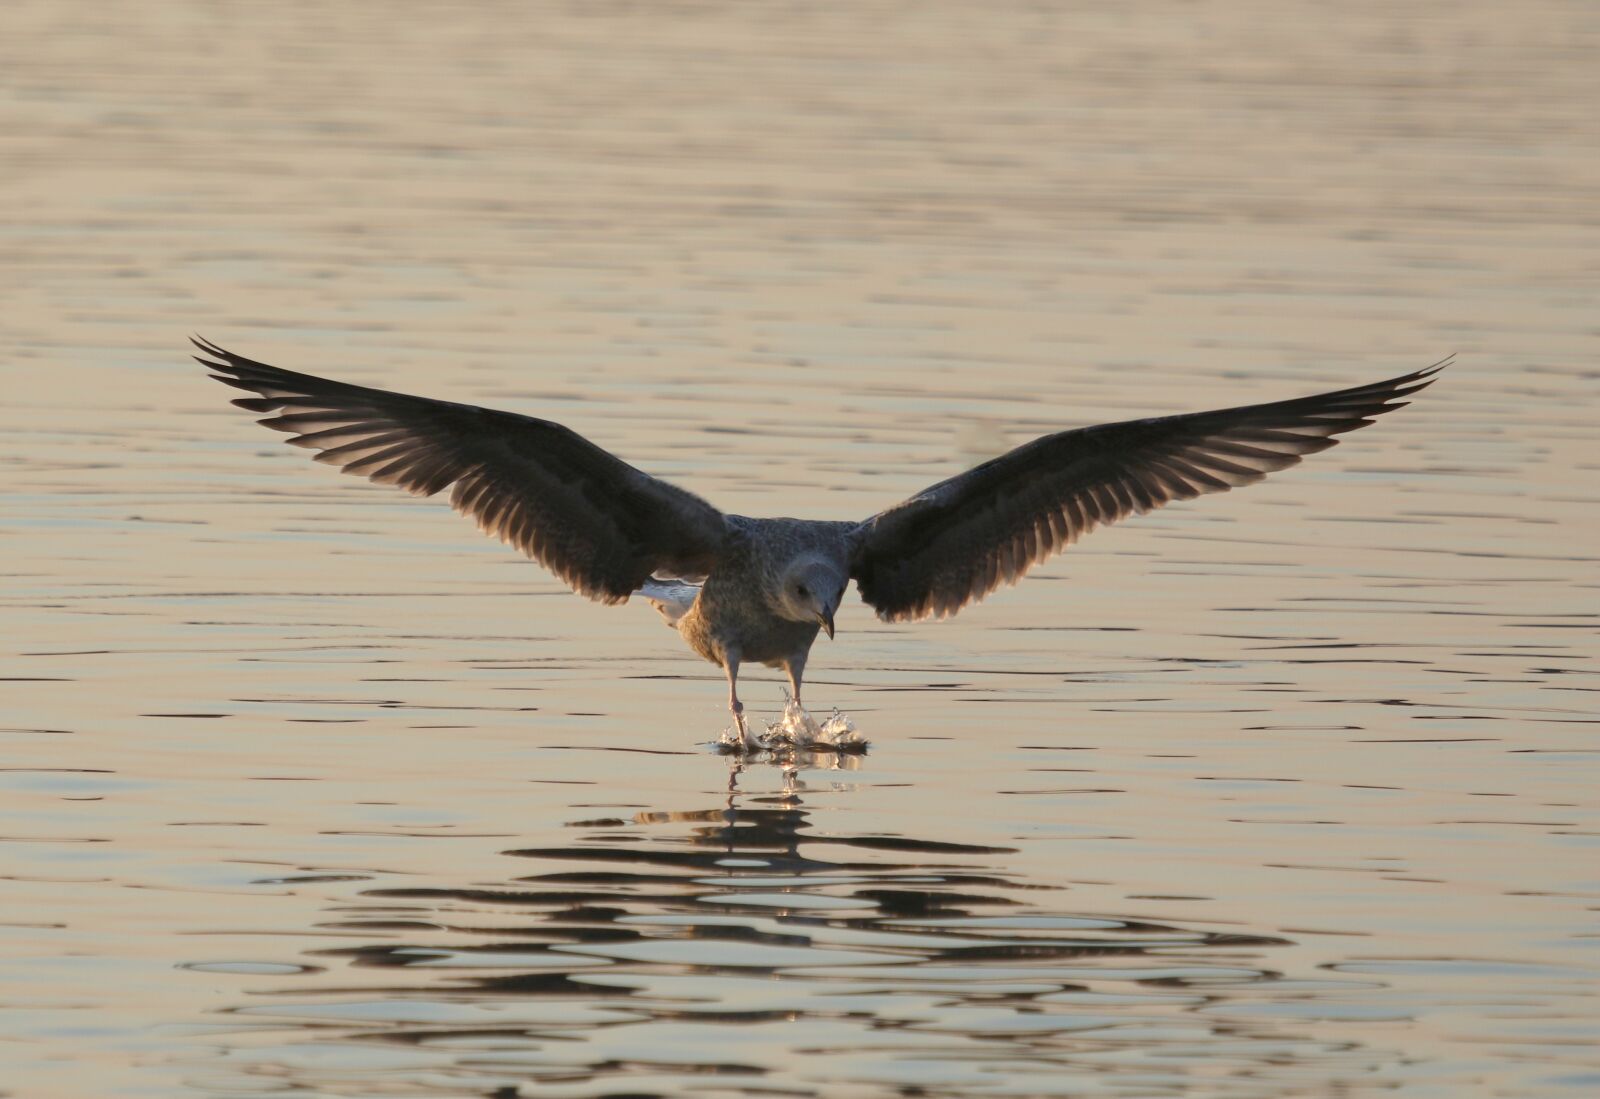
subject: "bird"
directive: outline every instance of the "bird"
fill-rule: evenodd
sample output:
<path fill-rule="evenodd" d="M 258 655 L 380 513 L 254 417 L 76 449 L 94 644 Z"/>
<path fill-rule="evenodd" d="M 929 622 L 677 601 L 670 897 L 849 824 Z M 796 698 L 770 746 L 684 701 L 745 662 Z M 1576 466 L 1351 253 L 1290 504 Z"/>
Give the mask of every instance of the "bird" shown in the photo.
<path fill-rule="evenodd" d="M 1366 426 L 1432 383 L 1452 358 L 1384 381 L 1293 399 L 1072 428 L 1044 435 L 928 488 L 861 521 L 749 517 L 724 513 L 702 498 L 642 471 L 559 423 L 522 414 L 350 384 L 259 363 L 195 336 L 196 360 L 224 384 L 256 394 L 231 403 L 266 417 L 257 421 L 341 471 L 427 497 L 449 488 L 451 506 L 543 566 L 578 594 L 603 604 L 623 604 L 636 594 L 650 601 L 695 653 L 724 670 L 739 750 L 749 753 L 766 747 L 747 722 L 737 688 L 740 668 L 751 663 L 784 669 L 797 706 L 808 656 L 819 632 L 835 637 L 835 620 L 850 581 L 879 619 L 890 623 L 947 617 L 1010 584 L 1093 529 L 1169 503 L 1243 487 L 1340 442 L 1335 436 Z"/>

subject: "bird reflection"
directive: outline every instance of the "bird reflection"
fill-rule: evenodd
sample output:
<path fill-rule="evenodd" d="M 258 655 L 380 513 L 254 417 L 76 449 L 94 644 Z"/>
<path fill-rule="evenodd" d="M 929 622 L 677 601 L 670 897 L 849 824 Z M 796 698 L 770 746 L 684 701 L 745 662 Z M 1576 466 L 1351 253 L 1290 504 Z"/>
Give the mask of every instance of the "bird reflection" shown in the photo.
<path fill-rule="evenodd" d="M 1206 1006 L 1222 981 L 1233 989 L 1270 985 L 1278 976 L 1254 959 L 1286 940 L 1053 910 L 1062 885 L 1027 880 L 1012 868 L 1013 848 L 840 828 L 846 818 L 826 812 L 838 778 L 793 759 L 774 790 L 745 791 L 755 775 L 733 760 L 726 791 L 714 804 L 575 821 L 571 843 L 502 851 L 518 870 L 499 883 L 447 882 L 364 890 L 317 931 L 370 935 L 369 941 L 310 952 L 329 969 L 276 996 L 231 1010 L 257 1024 L 286 1026 L 289 1042 L 232 1053 L 228 1064 L 317 1092 L 337 1076 L 337 1095 L 383 1095 L 385 1050 L 419 1082 L 407 1095 L 533 1095 L 558 1084 L 645 1095 L 682 1094 L 687 1076 L 719 1075 L 731 1095 L 816 1082 L 845 1091 L 888 1077 L 910 1086 L 929 1063 L 984 1062 L 1083 1072 L 1118 1071 L 1104 1055 L 1146 1026 L 1155 1045 L 1171 1040 L 1171 1012 Z M 1181 1059 L 1201 1029 L 1231 1046 L 1230 1058 L 1252 1057 L 1252 1040 L 1196 1014 L 1172 1055 Z M 1329 1055 L 1317 1042 L 1263 1031 L 1260 1060 Z M 796 1058 L 796 1049 L 826 1050 L 837 1059 Z M 922 1083 L 918 1095 L 964 1094 Z"/>
<path fill-rule="evenodd" d="M 813 771 L 854 773 L 861 770 L 865 749 L 842 751 L 832 746 L 819 747 L 800 741 L 775 739 L 766 751 L 751 755 L 723 754 L 729 765 L 728 793 L 730 810 L 739 794 L 739 781 L 752 763 L 775 766 L 782 775 L 784 793 L 797 795 L 810 788 L 801 777 L 803 772 Z M 826 784 L 831 788 L 839 788 L 839 781 L 833 780 Z"/>

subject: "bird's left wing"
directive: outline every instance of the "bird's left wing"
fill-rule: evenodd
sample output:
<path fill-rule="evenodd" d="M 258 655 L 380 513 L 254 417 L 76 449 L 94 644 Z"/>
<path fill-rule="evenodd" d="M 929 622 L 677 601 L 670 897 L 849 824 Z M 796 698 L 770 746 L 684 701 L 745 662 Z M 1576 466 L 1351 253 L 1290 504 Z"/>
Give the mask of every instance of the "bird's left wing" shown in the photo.
<path fill-rule="evenodd" d="M 1383 382 L 1304 398 L 1205 412 L 1100 425 L 1047 435 L 930 488 L 861 524 L 853 533 L 851 573 L 864 600 L 887 622 L 947 616 L 1006 583 L 1016 583 L 1032 566 L 1061 551 L 1096 526 L 1169 503 L 1248 484 L 1339 442 L 1332 436 L 1371 424 L 1372 418 L 1405 404 L 1397 399 L 1426 387 L 1445 362 Z"/>
<path fill-rule="evenodd" d="M 288 442 L 319 451 L 314 460 L 427 497 L 452 484 L 451 505 L 543 565 L 582 595 L 606 603 L 621 603 L 655 573 L 692 577 L 709 572 L 724 541 L 724 515 L 701 498 L 641 472 L 560 424 L 506 412 L 357 386 L 284 370 L 256 362 L 197 339 L 198 359 L 219 381 L 260 395 L 232 402 L 253 412 L 276 413 L 258 422 L 293 435 Z"/>

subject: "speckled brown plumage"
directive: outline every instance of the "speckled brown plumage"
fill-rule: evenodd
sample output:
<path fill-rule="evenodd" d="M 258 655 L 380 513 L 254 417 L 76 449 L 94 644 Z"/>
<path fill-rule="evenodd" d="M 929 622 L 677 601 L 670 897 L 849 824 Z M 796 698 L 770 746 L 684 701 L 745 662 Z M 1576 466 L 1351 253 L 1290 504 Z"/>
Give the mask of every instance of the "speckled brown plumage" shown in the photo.
<path fill-rule="evenodd" d="M 782 617 L 772 605 L 771 594 L 781 589 L 786 572 L 800 559 L 813 556 L 821 566 L 831 566 L 842 585 L 848 576 L 848 541 L 855 524 L 729 516 L 729 529 L 717 567 L 708 575 L 692 608 L 679 624 L 679 630 L 694 651 L 714 664 L 725 665 L 729 651 L 737 654 L 736 659 L 781 667 L 808 652 L 822 625 L 819 621 L 793 621 Z"/>

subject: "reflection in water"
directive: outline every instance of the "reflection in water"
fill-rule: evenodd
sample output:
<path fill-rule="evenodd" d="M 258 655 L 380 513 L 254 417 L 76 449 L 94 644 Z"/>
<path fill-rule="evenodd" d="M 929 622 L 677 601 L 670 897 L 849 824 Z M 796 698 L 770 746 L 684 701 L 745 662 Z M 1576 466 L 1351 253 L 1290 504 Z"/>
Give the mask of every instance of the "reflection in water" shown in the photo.
<path fill-rule="evenodd" d="M 303 986 L 230 1011 L 264 1027 L 255 1050 L 234 1050 L 225 1088 L 257 1087 L 265 1078 L 323 1095 L 611 1095 L 704 1094 L 986 1094 L 1177 1093 L 1223 1058 L 1237 1078 L 1233 1096 L 1272 1092 L 1312 1062 L 1321 1080 L 1331 1068 L 1366 1069 L 1360 1049 L 1206 1016 L 1219 1001 L 1270 997 L 1278 985 L 1293 985 L 1296 996 L 1369 985 L 1364 980 L 1281 981 L 1264 960 L 1284 939 L 1066 912 L 1055 886 L 1022 880 L 1005 869 L 1014 849 L 899 835 L 818 833 L 807 809 L 806 772 L 790 769 L 782 791 L 764 796 L 741 793 L 736 765 L 725 804 L 574 822 L 571 844 L 504 851 L 517 868 L 503 885 L 452 883 L 366 890 L 322 929 L 370 933 L 373 941 L 314 952 L 328 970 L 314 996 Z M 376 984 L 357 979 L 357 970 L 387 971 Z"/>

